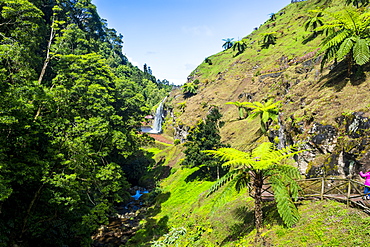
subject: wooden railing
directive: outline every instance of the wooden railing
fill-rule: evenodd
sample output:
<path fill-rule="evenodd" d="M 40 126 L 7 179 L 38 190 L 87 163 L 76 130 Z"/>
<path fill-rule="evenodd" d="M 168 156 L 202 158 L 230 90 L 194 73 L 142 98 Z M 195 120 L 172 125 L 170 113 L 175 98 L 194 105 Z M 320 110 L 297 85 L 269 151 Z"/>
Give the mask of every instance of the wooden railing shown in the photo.
<path fill-rule="evenodd" d="M 345 203 L 349 206 L 357 206 L 363 209 L 366 213 L 370 213 L 370 200 L 363 200 L 364 194 L 363 192 L 365 185 L 357 181 L 350 179 L 344 179 L 325 177 L 317 178 L 299 180 L 298 183 L 302 190 L 299 199 L 303 200 L 304 199 L 330 199 L 340 201 Z M 269 184 L 266 184 L 263 189 L 263 191 L 267 197 L 273 197 L 273 193 Z"/>

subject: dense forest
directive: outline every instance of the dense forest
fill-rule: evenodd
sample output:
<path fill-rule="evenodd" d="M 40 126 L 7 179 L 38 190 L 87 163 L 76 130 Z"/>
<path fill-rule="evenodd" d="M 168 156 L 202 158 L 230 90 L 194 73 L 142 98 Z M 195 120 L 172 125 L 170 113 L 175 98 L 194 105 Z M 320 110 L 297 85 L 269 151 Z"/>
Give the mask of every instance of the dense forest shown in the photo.
<path fill-rule="evenodd" d="M 158 102 L 162 100 L 172 87 L 167 80 L 157 80 L 147 68 L 142 71 L 130 63 L 122 52 L 123 37 L 108 26 L 106 21 L 100 18 L 91 0 L 0 0 L 0 7 L 0 103 L 0 246 L 87 246 L 91 240 L 91 234 L 99 225 L 107 222 L 107 216 L 115 203 L 121 201 L 128 196 L 129 181 L 134 183 L 141 169 L 132 166 L 129 160 L 138 155 L 141 146 L 153 140 L 147 135 L 140 135 L 138 128 L 145 117 Z"/>

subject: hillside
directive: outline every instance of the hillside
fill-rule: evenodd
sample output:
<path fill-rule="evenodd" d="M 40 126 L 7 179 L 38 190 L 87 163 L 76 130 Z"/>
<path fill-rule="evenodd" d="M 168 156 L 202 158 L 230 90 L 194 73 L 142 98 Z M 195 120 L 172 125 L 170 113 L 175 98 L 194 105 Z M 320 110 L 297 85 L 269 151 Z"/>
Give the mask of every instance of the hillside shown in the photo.
<path fill-rule="evenodd" d="M 359 128 L 368 129 L 366 125 L 370 104 L 369 91 L 368 66 L 363 66 L 361 71 L 354 73 L 348 78 L 345 61 L 335 65 L 328 62 L 321 71 L 321 62 L 320 46 L 323 36 L 319 36 L 311 40 L 312 30 L 305 31 L 304 25 L 311 16 L 310 9 L 323 8 L 333 11 L 344 9 L 343 1 L 317 1 L 312 0 L 290 4 L 275 14 L 276 20 L 268 20 L 255 31 L 243 38 L 248 45 L 244 52 L 240 54 L 232 49 L 227 49 L 209 57 L 193 71 L 189 77 L 189 82 L 199 82 L 199 87 L 195 95 L 187 97 L 179 90 L 172 93 L 172 98 L 167 101 L 167 106 L 173 118 L 169 118 L 166 124 L 168 128 L 167 133 L 181 139 L 196 122 L 204 117 L 212 107 L 217 106 L 223 115 L 224 126 L 220 129 L 223 142 L 227 143 L 241 150 L 248 150 L 255 145 L 258 127 L 255 123 L 244 119 L 239 121 L 236 106 L 224 104 L 228 102 L 261 101 L 272 98 L 276 101 L 281 101 L 280 120 L 275 133 L 270 132 L 271 140 L 279 131 L 283 132 L 283 136 L 280 140 L 282 146 L 299 142 L 306 142 L 307 149 L 313 150 L 300 160 L 300 168 L 303 173 L 310 173 L 310 167 L 320 165 L 324 162 L 330 163 L 333 157 L 340 163 L 345 163 L 348 169 L 349 161 L 354 161 L 359 169 L 369 163 L 361 158 L 367 156 L 366 135 L 358 138 L 349 132 L 348 127 L 356 121 L 362 123 Z M 261 48 L 262 42 L 262 36 L 266 33 L 276 33 L 276 44 L 266 49 Z M 349 148 L 341 141 L 353 143 Z M 324 140 L 316 141 L 318 136 L 324 136 Z M 338 160 L 338 156 L 345 156 L 345 160 Z M 181 104 L 186 106 L 180 110 Z"/>
<path fill-rule="evenodd" d="M 344 61 L 326 63 L 321 70 L 322 53 L 321 44 L 324 36 L 315 36 L 311 30 L 305 30 L 304 25 L 311 17 L 310 10 L 321 8 L 330 11 L 337 11 L 345 8 L 342 0 L 309 0 L 290 4 L 275 14 L 276 19 L 270 19 L 250 34 L 244 37 L 247 47 L 243 52 L 227 49 L 210 56 L 189 75 L 188 82 L 198 86 L 196 93 L 186 94 L 179 89 L 172 92 L 166 103 L 167 113 L 164 134 L 185 143 L 186 137 L 195 125 L 216 107 L 220 110 L 224 124 L 220 126 L 221 142 L 242 151 L 248 151 L 268 139 L 280 147 L 300 143 L 307 151 L 295 157 L 296 165 L 304 178 L 323 176 L 359 179 L 358 172 L 370 169 L 368 123 L 370 102 L 369 93 L 369 66 L 353 67 L 353 74 L 348 74 L 347 65 Z M 245 189 L 238 193 L 226 187 L 208 197 L 205 195 L 215 181 L 202 179 L 199 174 L 211 172 L 211 169 L 181 166 L 186 146 L 178 144 L 154 155 L 157 162 L 154 171 L 167 170 L 162 175 L 154 174 L 160 180 L 156 204 L 148 210 L 141 228 L 129 242 L 128 246 L 150 246 L 149 240 L 153 246 L 341 246 L 344 242 L 348 246 L 365 246 L 364 240 L 368 237 L 369 216 L 358 209 L 348 208 L 343 204 L 333 201 L 300 201 L 296 204 L 302 219 L 291 228 L 286 228 L 278 216 L 274 202 L 265 203 L 263 208 L 264 226 L 261 243 L 253 240 L 256 233 L 253 222 L 253 200 Z M 239 119 L 237 108 L 226 102 L 263 102 L 269 99 L 281 102 L 278 122 L 268 131 L 268 137 L 260 134 L 258 120 Z M 264 48 L 260 47 L 265 33 L 274 33 L 277 43 Z"/>

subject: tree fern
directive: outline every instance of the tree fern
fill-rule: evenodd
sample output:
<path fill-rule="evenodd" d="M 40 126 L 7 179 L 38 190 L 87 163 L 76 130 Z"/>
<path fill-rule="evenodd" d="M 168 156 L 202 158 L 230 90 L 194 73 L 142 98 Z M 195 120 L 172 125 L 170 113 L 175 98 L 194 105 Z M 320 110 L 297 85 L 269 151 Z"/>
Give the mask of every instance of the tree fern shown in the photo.
<path fill-rule="evenodd" d="M 230 172 L 214 184 L 209 190 L 208 194 L 213 193 L 227 183 L 225 191 L 233 186 L 238 191 L 246 187 L 250 187 L 254 191 L 255 207 L 255 222 L 257 230 L 257 237 L 261 227 L 260 223 L 262 222 L 261 203 L 263 181 L 267 179 L 272 183 L 274 193 L 277 203 L 278 211 L 284 222 L 287 226 L 291 226 L 297 222 L 299 218 L 298 212 L 292 200 L 298 197 L 299 187 L 295 180 L 301 176 L 297 168 L 284 163 L 282 161 L 301 152 L 297 150 L 297 146 L 290 146 L 277 151 L 272 143 L 266 142 L 261 144 L 250 152 L 244 152 L 231 148 L 221 148 L 217 150 L 208 150 L 203 152 L 219 157 L 223 161 L 225 165 L 230 167 Z"/>
<path fill-rule="evenodd" d="M 322 67 L 327 62 L 335 58 L 341 59 L 345 58 L 348 59 L 348 70 L 351 70 L 352 61 L 359 65 L 363 65 L 369 62 L 370 58 L 370 54 L 369 45 L 367 40 L 369 37 L 370 13 L 367 11 L 363 12 L 360 10 L 352 7 L 350 8 L 346 8 L 342 10 L 334 12 L 326 11 L 322 12 L 331 19 L 325 20 L 323 25 L 314 30 L 318 32 L 332 30 L 326 33 L 326 36 L 321 44 L 322 46 L 322 53 L 324 53 L 322 63 Z"/>

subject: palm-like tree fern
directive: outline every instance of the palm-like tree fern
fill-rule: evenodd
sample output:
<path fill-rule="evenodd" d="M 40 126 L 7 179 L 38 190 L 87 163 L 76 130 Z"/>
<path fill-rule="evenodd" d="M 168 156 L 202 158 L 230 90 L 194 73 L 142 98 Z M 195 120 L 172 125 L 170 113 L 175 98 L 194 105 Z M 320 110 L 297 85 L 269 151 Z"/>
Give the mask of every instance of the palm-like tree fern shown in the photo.
<path fill-rule="evenodd" d="M 247 45 L 245 41 L 246 40 L 241 40 L 234 42 L 232 47 L 233 47 L 234 52 L 236 50 L 238 51 L 237 55 L 243 53 L 247 47 Z"/>
<path fill-rule="evenodd" d="M 255 201 L 255 224 L 258 237 L 262 224 L 262 199 L 263 185 L 265 181 L 270 182 L 273 190 L 275 199 L 277 203 L 277 209 L 284 223 L 289 227 L 295 224 L 299 219 L 299 215 L 293 201 L 298 197 L 299 187 L 295 179 L 300 179 L 300 174 L 297 168 L 286 163 L 287 158 L 291 157 L 299 153 L 293 145 L 280 150 L 275 149 L 273 143 L 266 142 L 261 144 L 251 152 L 244 152 L 231 148 L 221 148 L 217 150 L 206 150 L 205 153 L 219 157 L 224 164 L 222 166 L 227 166 L 231 169 L 227 174 L 217 181 L 209 190 L 209 194 L 214 192 L 224 185 L 227 184 L 234 186 L 238 191 L 245 186 L 252 189 L 250 192 Z"/>
<path fill-rule="evenodd" d="M 316 28 L 315 31 L 323 31 L 334 30 L 327 33 L 327 37 L 322 41 L 322 51 L 324 54 L 322 62 L 322 67 L 327 62 L 336 59 L 342 60 L 340 59 L 346 58 L 348 62 L 348 72 L 351 73 L 351 69 L 353 62 L 359 65 L 363 65 L 369 62 L 370 58 L 369 41 L 370 12 L 361 13 L 358 9 L 351 7 L 335 12 L 324 11 L 323 13 L 332 18 L 327 21 L 321 26 Z"/>
<path fill-rule="evenodd" d="M 239 118 L 240 119 L 244 118 L 244 111 L 245 111 L 249 112 L 248 111 L 246 107 L 246 104 L 248 104 L 248 102 L 242 102 L 237 101 L 233 102 L 228 102 L 224 104 L 230 104 L 234 105 L 238 108 Z"/>
<path fill-rule="evenodd" d="M 221 46 L 226 50 L 232 47 L 234 42 L 233 43 L 234 38 L 229 38 L 225 39 L 221 39 L 226 42 Z"/>
<path fill-rule="evenodd" d="M 266 33 L 260 34 L 263 36 L 262 45 L 261 47 L 266 49 L 271 45 L 275 45 L 276 43 L 276 36 L 277 32 L 269 32 L 271 33 Z"/>
<path fill-rule="evenodd" d="M 322 11 L 317 10 L 313 10 L 310 12 L 315 13 L 317 14 L 313 16 L 306 21 L 304 25 L 305 30 L 311 30 L 315 33 L 316 31 L 314 30 L 318 27 L 323 25 L 324 24 L 323 20 L 323 16 Z"/>
<path fill-rule="evenodd" d="M 270 17 L 271 22 L 272 21 L 276 20 L 276 13 L 270 13 L 269 15 Z"/>
<path fill-rule="evenodd" d="M 262 133 L 266 134 L 271 123 L 278 120 L 279 111 L 280 105 L 280 101 L 274 103 L 272 98 L 266 102 L 265 103 L 255 102 L 247 102 L 244 106 L 252 109 L 248 117 L 250 120 L 254 119 L 258 117 L 260 118 L 261 129 Z"/>
<path fill-rule="evenodd" d="M 192 82 L 187 82 L 189 83 L 186 83 L 181 87 L 184 94 L 188 95 L 189 96 L 193 95 L 197 93 L 198 85 Z"/>

